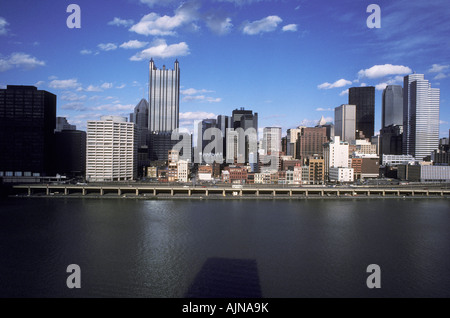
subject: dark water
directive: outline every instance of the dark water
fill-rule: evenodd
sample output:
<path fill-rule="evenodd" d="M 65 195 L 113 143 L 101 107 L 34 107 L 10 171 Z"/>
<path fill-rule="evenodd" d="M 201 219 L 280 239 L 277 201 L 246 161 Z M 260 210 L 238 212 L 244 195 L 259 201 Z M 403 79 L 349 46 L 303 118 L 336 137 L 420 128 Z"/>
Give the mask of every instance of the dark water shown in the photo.
<path fill-rule="evenodd" d="M 0 201 L 0 297 L 183 297 L 199 290 L 211 282 L 214 290 L 242 296 L 242 286 L 251 286 L 248 295 L 272 297 L 450 297 L 450 200 L 441 199 L 388 199 L 384 200 L 234 201 L 140 201 L 117 199 L 10 199 Z M 366 285 L 366 269 L 369 264 L 378 264 L 381 268 L 381 289 L 368 289 Z M 66 284 L 68 264 L 78 264 L 81 268 L 81 289 L 67 289 Z"/>

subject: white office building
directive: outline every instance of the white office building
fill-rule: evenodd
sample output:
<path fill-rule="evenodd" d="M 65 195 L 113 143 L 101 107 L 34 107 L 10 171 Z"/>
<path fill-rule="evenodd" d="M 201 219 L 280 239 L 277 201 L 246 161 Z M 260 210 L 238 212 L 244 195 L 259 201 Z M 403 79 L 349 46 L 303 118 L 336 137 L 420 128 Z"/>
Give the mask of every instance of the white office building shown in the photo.
<path fill-rule="evenodd" d="M 354 180 L 354 170 L 353 168 L 335 167 L 331 167 L 329 171 L 329 180 L 333 182 L 342 182 L 340 183 L 349 182 L 353 182 Z"/>
<path fill-rule="evenodd" d="M 177 178 L 179 182 L 188 182 L 189 180 L 189 161 L 185 160 L 179 160 L 177 163 L 177 172 L 178 176 Z"/>
<path fill-rule="evenodd" d="M 339 136 L 335 136 L 333 140 L 325 144 L 324 145 L 324 151 L 325 173 L 326 178 L 329 174 L 330 168 L 335 167 L 341 167 L 346 168 L 350 167 L 349 162 L 349 146 L 348 142 L 341 141 Z"/>
<path fill-rule="evenodd" d="M 137 137 L 135 124 L 127 121 L 126 117 L 112 116 L 102 116 L 99 121 L 87 121 L 87 128 L 86 165 L 86 179 L 91 182 L 104 182 L 111 181 L 132 180 L 136 178 L 137 167 L 136 138 Z"/>

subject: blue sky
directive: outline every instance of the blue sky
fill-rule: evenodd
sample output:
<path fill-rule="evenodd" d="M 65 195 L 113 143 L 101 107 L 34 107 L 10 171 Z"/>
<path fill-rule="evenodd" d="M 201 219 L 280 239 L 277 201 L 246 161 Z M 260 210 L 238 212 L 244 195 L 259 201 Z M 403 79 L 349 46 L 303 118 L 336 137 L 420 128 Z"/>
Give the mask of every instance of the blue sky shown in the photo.
<path fill-rule="evenodd" d="M 57 115 L 66 117 L 80 129 L 85 129 L 86 120 L 95 119 L 104 114 L 128 115 L 143 96 L 147 96 L 148 61 L 152 56 L 157 66 L 173 68 L 175 58 L 180 61 L 182 93 L 180 107 L 180 125 L 192 131 L 194 120 L 230 114 L 234 108 L 246 107 L 259 113 L 259 126 L 281 126 L 284 130 L 301 125 L 313 125 L 323 116 L 332 122 L 335 107 L 348 102 L 347 88 L 355 86 L 376 85 L 376 132 L 381 127 L 381 91 L 386 84 L 402 84 L 402 77 L 412 72 L 421 73 L 436 87 L 441 89 L 440 124 L 441 137 L 448 136 L 450 117 L 450 7 L 448 0 L 357 0 L 208 0 L 165 0 L 129 0 L 117 1 L 95 0 L 58 0 L 32 1 L 18 0 L 0 2 L 0 85 L 35 85 L 58 95 Z M 68 29 L 66 8 L 73 2 L 81 7 L 81 28 Z M 368 29 L 366 8 L 373 2 L 381 7 L 381 28 Z"/>

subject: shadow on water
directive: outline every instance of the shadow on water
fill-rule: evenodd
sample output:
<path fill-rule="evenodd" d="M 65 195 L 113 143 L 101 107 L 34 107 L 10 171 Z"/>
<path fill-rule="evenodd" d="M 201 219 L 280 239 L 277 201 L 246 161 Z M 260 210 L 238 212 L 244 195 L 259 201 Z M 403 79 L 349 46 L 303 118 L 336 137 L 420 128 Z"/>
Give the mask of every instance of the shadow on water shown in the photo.
<path fill-rule="evenodd" d="M 216 258 L 208 258 L 203 265 L 186 294 L 185 298 L 260 298 L 262 297 L 256 260 Z"/>

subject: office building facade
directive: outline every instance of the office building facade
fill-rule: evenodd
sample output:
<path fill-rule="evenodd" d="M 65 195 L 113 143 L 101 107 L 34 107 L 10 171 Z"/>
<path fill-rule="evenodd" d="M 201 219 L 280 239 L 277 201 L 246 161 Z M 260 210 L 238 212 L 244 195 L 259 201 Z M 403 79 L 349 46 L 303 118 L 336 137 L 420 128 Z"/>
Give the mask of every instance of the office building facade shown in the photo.
<path fill-rule="evenodd" d="M 53 157 L 54 133 L 56 126 L 56 96 L 48 91 L 40 90 L 33 86 L 28 86 L 8 85 L 6 89 L 0 89 L 0 176 L 17 177 L 31 177 L 48 176 L 53 174 Z"/>
<path fill-rule="evenodd" d="M 356 105 L 344 104 L 335 108 L 335 118 L 334 135 L 339 136 L 341 140 L 349 142 L 355 140 L 356 126 Z"/>
<path fill-rule="evenodd" d="M 127 121 L 126 117 L 112 116 L 102 116 L 99 121 L 87 121 L 87 128 L 86 172 L 86 180 L 92 182 L 104 182 L 115 181 L 132 180 L 136 178 L 137 168 L 137 157 L 136 153 L 137 139 L 136 125 Z"/>
<path fill-rule="evenodd" d="M 352 105 L 356 105 L 356 138 L 370 138 L 374 135 L 375 113 L 375 87 L 371 86 L 367 86 L 365 87 L 355 87 L 349 88 L 349 100 L 348 104 Z"/>

